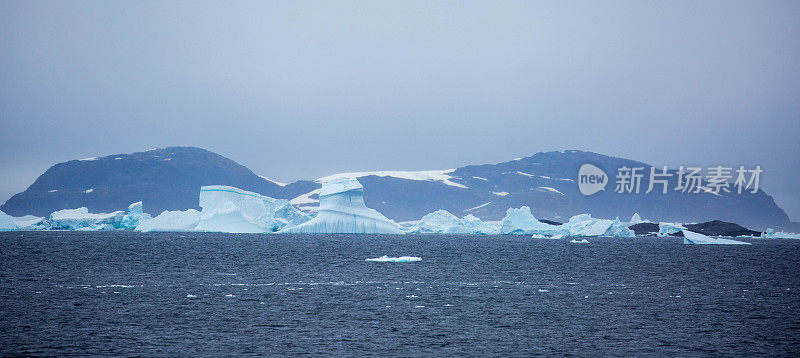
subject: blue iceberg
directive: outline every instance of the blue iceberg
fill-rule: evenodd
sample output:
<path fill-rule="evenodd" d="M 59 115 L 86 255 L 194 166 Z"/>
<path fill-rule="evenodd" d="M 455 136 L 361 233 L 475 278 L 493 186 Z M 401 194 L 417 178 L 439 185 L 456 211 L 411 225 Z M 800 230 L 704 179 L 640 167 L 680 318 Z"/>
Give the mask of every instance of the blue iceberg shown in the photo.
<path fill-rule="evenodd" d="M 122 229 L 121 225 L 125 212 L 119 211 L 108 213 L 90 213 L 86 207 L 82 207 L 75 209 L 64 209 L 51 213 L 49 221 L 52 229 L 69 230 L 76 230 L 93 231 Z"/>
<path fill-rule="evenodd" d="M 367 207 L 364 202 L 364 192 L 363 187 L 357 179 L 344 177 L 340 177 L 324 182 L 319 195 L 320 204 L 317 216 L 308 221 L 296 226 L 288 227 L 279 232 L 286 233 L 365 233 L 388 234 L 403 234 L 402 227 L 375 210 Z"/>

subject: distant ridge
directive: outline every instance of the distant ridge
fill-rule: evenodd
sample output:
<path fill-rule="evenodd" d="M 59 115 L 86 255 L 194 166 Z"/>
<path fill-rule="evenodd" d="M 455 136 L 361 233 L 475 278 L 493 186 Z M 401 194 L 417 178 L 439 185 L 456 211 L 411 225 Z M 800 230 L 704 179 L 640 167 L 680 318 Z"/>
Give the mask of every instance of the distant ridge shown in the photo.
<path fill-rule="evenodd" d="M 585 163 L 592 163 L 605 171 L 613 179 L 616 169 L 624 165 L 645 167 L 645 173 L 649 173 L 649 165 L 636 161 L 576 150 L 537 153 L 531 156 L 495 164 L 472 165 L 449 170 L 415 171 L 387 171 L 335 174 L 325 178 L 344 177 L 357 177 L 364 187 L 366 205 L 397 221 L 415 220 L 438 209 L 444 209 L 460 217 L 471 214 L 485 220 L 499 220 L 510 207 L 530 206 L 535 217 L 562 222 L 576 214 L 589 212 L 596 217 L 613 218 L 617 216 L 625 220 L 637 211 L 643 218 L 655 221 L 694 222 L 721 220 L 737 223 L 758 230 L 768 227 L 797 230 L 799 225 L 790 222 L 784 211 L 776 205 L 772 197 L 761 191 L 755 194 L 686 194 L 678 192 L 639 194 L 616 194 L 612 181 L 605 190 L 591 196 L 581 196 L 575 181 L 579 167 Z M 144 201 L 144 211 L 155 215 L 164 210 L 183 210 L 197 207 L 199 188 L 205 185 L 229 185 L 272 197 L 290 199 L 293 204 L 304 210 L 316 210 L 321 178 L 315 181 L 302 181 L 281 185 L 255 174 L 247 168 L 225 157 L 203 149 L 191 147 L 170 147 L 141 152 L 75 160 L 57 164 L 47 170 L 25 191 L 15 195 L 0 207 L 6 213 L 16 216 L 29 214 L 45 216 L 56 210 L 85 206 L 93 212 L 107 212 L 125 209 L 131 202 Z M 646 175 L 641 184 L 646 190 L 648 183 Z"/>

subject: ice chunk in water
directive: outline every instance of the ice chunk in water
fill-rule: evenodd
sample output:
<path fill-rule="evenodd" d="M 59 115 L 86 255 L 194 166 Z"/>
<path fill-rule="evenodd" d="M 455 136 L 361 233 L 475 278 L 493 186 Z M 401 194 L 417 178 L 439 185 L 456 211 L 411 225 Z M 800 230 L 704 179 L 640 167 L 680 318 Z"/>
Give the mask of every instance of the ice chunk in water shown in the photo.
<path fill-rule="evenodd" d="M 372 262 L 415 262 L 422 261 L 421 257 L 406 256 L 396 257 L 389 257 L 385 255 L 378 258 L 371 258 L 365 259 L 365 261 Z"/>

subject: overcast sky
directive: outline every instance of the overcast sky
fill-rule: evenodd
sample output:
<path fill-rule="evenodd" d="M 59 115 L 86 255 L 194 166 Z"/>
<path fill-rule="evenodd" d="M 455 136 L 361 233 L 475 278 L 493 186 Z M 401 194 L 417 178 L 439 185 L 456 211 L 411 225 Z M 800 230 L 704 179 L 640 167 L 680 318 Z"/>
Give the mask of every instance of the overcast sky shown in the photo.
<path fill-rule="evenodd" d="M 179 145 L 200 146 L 235 160 L 262 175 L 283 181 L 315 178 L 342 171 L 447 169 L 467 164 L 494 163 L 549 150 L 580 149 L 639 160 L 655 165 L 761 165 L 763 186 L 796 222 L 800 217 L 800 1 L 727 1 L 531 2 L 349 1 L 213 2 L 144 1 L 44 2 L 0 1 L 0 203 L 29 185 L 52 164 L 73 159 Z"/>

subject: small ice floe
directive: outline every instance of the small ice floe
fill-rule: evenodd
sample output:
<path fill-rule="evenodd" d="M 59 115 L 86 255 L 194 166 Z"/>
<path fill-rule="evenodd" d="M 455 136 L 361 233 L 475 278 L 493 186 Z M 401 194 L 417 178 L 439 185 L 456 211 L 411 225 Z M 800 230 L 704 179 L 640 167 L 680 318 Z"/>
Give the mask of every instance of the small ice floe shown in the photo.
<path fill-rule="evenodd" d="M 536 233 L 538 234 L 533 234 L 531 237 L 535 239 L 555 239 L 553 240 L 562 239 L 564 236 L 561 234 L 556 234 L 551 236 L 540 234 Z"/>
<path fill-rule="evenodd" d="M 425 308 L 425 306 L 423 305 L 419 305 L 415 306 L 415 308 Z"/>
<path fill-rule="evenodd" d="M 186 298 L 197 298 L 197 296 L 192 294 L 188 294 L 187 293 Z"/>
<path fill-rule="evenodd" d="M 582 244 L 589 244 L 590 242 L 588 240 L 584 239 L 579 240 L 575 239 L 573 239 L 569 242 L 571 243 Z"/>
<path fill-rule="evenodd" d="M 232 294 L 228 294 L 224 296 L 230 298 L 236 297 L 236 296 Z"/>
<path fill-rule="evenodd" d="M 453 305 L 449 304 L 445 304 L 444 307 L 453 307 Z"/>
<path fill-rule="evenodd" d="M 413 262 L 422 261 L 421 257 L 404 256 L 398 257 L 389 257 L 385 255 L 378 258 L 371 258 L 365 259 L 365 261 L 372 262 Z"/>
<path fill-rule="evenodd" d="M 549 292 L 549 290 L 545 289 L 539 289 L 538 292 L 543 293 Z"/>
<path fill-rule="evenodd" d="M 684 237 L 684 244 L 711 244 L 734 245 L 751 245 L 751 243 L 727 239 L 714 238 L 698 233 L 686 230 L 682 230 Z"/>

